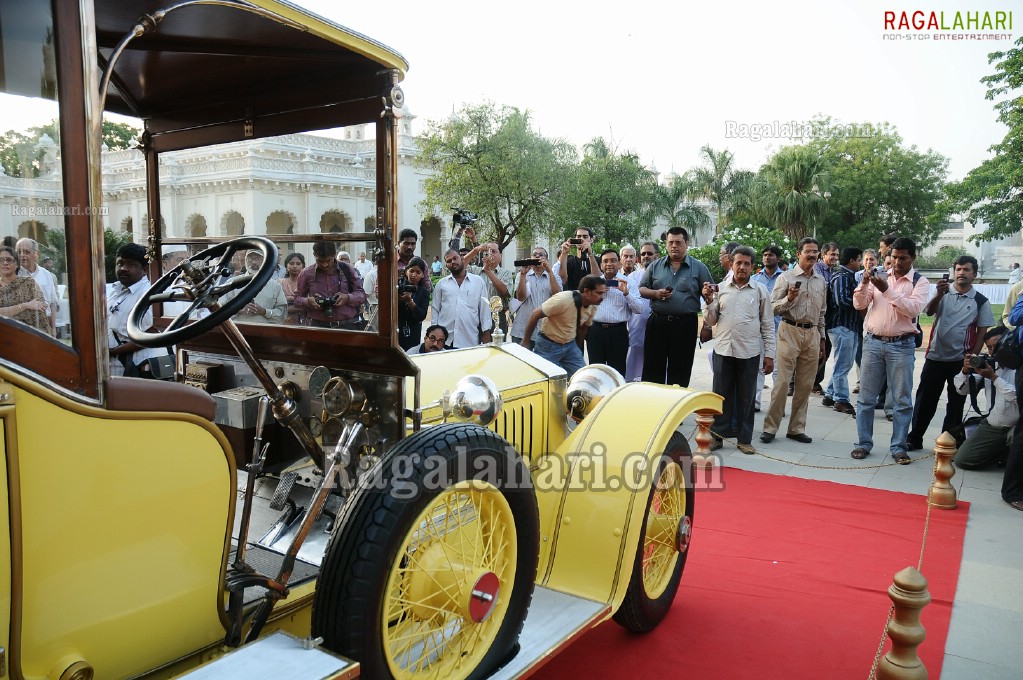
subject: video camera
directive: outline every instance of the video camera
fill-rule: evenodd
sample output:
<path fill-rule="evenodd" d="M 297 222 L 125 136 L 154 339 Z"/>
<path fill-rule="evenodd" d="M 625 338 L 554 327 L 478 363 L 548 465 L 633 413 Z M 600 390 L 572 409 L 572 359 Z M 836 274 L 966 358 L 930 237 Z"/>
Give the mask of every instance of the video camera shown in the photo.
<path fill-rule="evenodd" d="M 969 357 L 969 362 L 972 369 L 977 370 L 985 368 L 990 368 L 995 371 L 998 367 L 997 361 L 990 355 L 981 354 L 979 355 L 973 355 Z"/>
<path fill-rule="evenodd" d="M 537 266 L 541 264 L 541 260 L 534 258 L 526 258 L 528 259 L 515 260 L 513 264 L 514 267 L 530 267 Z"/>
<path fill-rule="evenodd" d="M 410 283 L 406 277 L 402 276 L 398 278 L 397 286 L 398 294 L 401 295 L 405 293 L 415 293 L 418 287 L 418 286 Z"/>
<path fill-rule="evenodd" d="M 452 219 L 453 224 L 465 227 L 474 225 L 478 220 L 478 214 L 459 208 L 454 208 L 454 213 Z"/>

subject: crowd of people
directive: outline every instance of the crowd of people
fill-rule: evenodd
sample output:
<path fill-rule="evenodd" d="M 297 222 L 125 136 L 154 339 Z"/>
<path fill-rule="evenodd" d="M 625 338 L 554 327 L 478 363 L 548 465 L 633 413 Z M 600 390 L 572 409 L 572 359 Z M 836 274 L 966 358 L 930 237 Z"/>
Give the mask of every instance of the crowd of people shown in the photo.
<path fill-rule="evenodd" d="M 803 239 L 796 244 L 796 258 L 790 264 L 776 245 L 756 251 L 735 241 L 721 246 L 722 281 L 714 281 L 708 266 L 688 254 L 688 233 L 676 226 L 664 234 L 665 256 L 653 241 L 595 252 L 592 230 L 582 226 L 560 245 L 554 259 L 539 245 L 513 269 L 506 268 L 497 242 L 478 243 L 472 228 L 458 228 L 442 258 L 430 264 L 415 254 L 419 235 L 409 228 L 401 231 L 397 248 L 397 342 L 410 355 L 488 344 L 497 326 L 514 341 L 573 375 L 588 362 L 608 364 L 629 380 L 689 386 L 698 340 L 715 340 L 709 353 L 715 392 L 724 396 L 722 412 L 713 423 L 713 451 L 733 437 L 740 452 L 754 454 L 755 413 L 760 412 L 767 376 L 773 376 L 759 441 L 770 445 L 785 424 L 785 437 L 805 445 L 814 441 L 805 431 L 812 396 L 818 395 L 820 405 L 855 418 L 856 438 L 850 456 L 861 460 L 873 454 L 875 411 L 881 410 L 893 426 L 887 452 L 898 464 L 910 463 L 937 411 L 942 389 L 947 395 L 942 430 L 961 431 L 967 404 L 981 417 L 959 448 L 955 462 L 966 470 L 991 465 L 1006 466 L 1002 498 L 1023 511 L 1023 444 L 1016 393 L 1021 388 L 1015 371 L 990 359 L 1002 334 L 1023 332 L 1023 280 L 1012 285 L 1001 319 L 995 320 L 990 301 L 974 287 L 979 265 L 973 256 L 960 256 L 930 294 L 930 281 L 914 269 L 917 249 L 912 239 L 885 236 L 876 250 Z M 361 330 L 374 323 L 379 289 L 375 267 L 361 252 L 356 263 L 330 241 L 316 241 L 311 265 L 296 251 L 282 257 L 276 274 L 236 316 L 241 321 Z M 40 263 L 37 243 L 24 239 L 0 249 L 0 312 L 53 335 L 57 301 L 55 280 Z M 133 243 L 118 250 L 115 267 L 117 281 L 107 288 L 109 354 L 126 375 L 149 375 L 150 359 L 165 350 L 148 350 L 131 343 L 126 334 L 127 312 L 148 287 L 146 249 Z M 243 268 L 254 273 L 264 264 L 261 252 L 249 251 Z M 919 380 L 914 380 L 918 349 L 927 341 Z M 928 339 L 923 337 L 920 315 L 933 317 Z M 853 366 L 858 366 L 858 383 L 850 381 Z"/>

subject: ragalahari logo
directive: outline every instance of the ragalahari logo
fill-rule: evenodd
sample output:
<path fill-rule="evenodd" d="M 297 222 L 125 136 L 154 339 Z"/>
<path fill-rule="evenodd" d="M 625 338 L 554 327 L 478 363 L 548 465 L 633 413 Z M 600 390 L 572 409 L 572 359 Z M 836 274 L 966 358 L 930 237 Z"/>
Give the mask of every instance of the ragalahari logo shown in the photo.
<path fill-rule="evenodd" d="M 1011 40 L 1013 27 L 1013 11 L 1007 11 L 899 11 L 885 10 L 883 16 L 884 40 Z"/>

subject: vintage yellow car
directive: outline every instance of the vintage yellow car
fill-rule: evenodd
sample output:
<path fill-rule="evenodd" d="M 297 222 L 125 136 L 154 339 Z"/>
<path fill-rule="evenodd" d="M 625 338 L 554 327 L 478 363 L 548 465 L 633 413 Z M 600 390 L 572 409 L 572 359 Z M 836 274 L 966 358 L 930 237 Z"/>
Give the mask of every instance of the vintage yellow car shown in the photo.
<path fill-rule="evenodd" d="M 568 383 L 564 371 L 518 346 L 492 345 L 409 358 L 396 341 L 397 134 L 406 61 L 381 44 L 278 0 L 203 0 L 167 5 L 151 0 L 0 0 L 2 90 L 6 106 L 50 105 L 57 121 L 52 144 L 32 159 L 50 195 L 25 195 L 25 205 L 60 206 L 59 219 L 28 224 L 18 237 L 56 230 L 63 240 L 66 328 L 47 333 L 22 322 L 23 304 L 10 304 L 0 319 L 0 423 L 2 430 L 0 576 L 0 677 L 61 680 L 152 677 L 423 678 L 521 677 L 591 626 L 611 617 L 631 631 L 649 631 L 665 616 L 678 589 L 694 524 L 690 447 L 679 427 L 689 414 L 700 413 L 703 445 L 717 395 L 643 383 L 626 384 L 604 367 L 587 367 Z M 376 215 L 367 231 L 226 238 L 165 232 L 161 192 L 174 192 L 173 179 L 161 178 L 161 153 L 368 122 L 376 129 Z M 145 158 L 149 288 L 128 315 L 127 335 L 141 347 L 175 346 L 173 380 L 148 380 L 111 375 L 113 299 L 105 299 L 100 137 L 104 111 L 135 116 L 146 125 L 139 145 Z M 307 251 L 318 241 L 367 244 L 377 268 L 380 314 L 370 331 L 236 322 L 232 317 L 271 280 L 280 247 Z M 240 275 L 230 263 L 254 249 L 264 264 Z M 161 254 L 187 248 L 187 258 L 163 272 Z M 33 184 L 5 176 L 5 185 L 29 191 Z"/>

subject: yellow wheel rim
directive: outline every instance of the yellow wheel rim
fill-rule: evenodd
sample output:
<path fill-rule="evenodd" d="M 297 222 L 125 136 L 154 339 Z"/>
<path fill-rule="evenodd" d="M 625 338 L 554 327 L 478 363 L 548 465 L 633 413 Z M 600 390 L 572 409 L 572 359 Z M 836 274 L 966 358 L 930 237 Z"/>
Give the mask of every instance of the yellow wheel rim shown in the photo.
<path fill-rule="evenodd" d="M 465 678 L 479 665 L 496 637 L 507 610 L 514 580 L 517 550 L 514 518 L 506 497 L 490 484 L 473 480 L 459 483 L 443 491 L 417 518 L 399 551 L 388 577 L 382 635 L 390 671 L 396 680 L 407 678 Z"/>
<path fill-rule="evenodd" d="M 652 493 L 644 538 L 642 569 L 644 591 L 649 599 L 655 599 L 662 595 L 670 582 L 676 564 L 682 552 L 687 549 L 691 525 L 686 515 L 685 481 L 683 472 L 678 463 L 669 460 L 659 476 Z"/>

